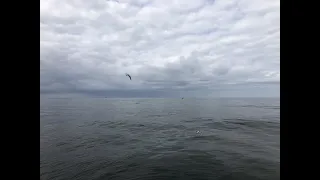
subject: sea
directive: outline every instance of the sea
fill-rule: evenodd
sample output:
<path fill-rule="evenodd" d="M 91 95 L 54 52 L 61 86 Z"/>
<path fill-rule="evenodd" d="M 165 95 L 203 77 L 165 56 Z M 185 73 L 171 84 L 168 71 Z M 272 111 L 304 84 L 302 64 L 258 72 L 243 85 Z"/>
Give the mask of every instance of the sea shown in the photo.
<path fill-rule="evenodd" d="M 87 97 L 79 98 L 46 98 L 40 97 L 40 180 L 161 180 L 276 180 L 280 180 L 280 98 L 152 98 L 91 98 Z"/>

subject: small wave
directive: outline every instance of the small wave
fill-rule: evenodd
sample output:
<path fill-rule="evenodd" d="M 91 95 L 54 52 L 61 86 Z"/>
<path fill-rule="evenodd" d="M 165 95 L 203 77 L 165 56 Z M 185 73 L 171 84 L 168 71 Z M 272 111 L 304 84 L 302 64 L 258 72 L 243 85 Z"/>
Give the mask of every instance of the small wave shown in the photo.
<path fill-rule="evenodd" d="M 227 106 L 230 107 L 238 107 L 242 108 L 240 107 L 245 108 L 255 108 L 270 109 L 280 109 L 280 106 L 275 106 L 261 105 L 237 105 L 239 106 L 235 105 L 231 105 L 233 106 Z"/>

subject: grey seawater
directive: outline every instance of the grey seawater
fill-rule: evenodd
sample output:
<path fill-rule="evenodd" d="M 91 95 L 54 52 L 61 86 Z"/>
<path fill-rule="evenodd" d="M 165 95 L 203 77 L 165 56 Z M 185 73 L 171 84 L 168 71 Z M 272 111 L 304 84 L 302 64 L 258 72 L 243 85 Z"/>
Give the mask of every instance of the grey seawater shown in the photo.
<path fill-rule="evenodd" d="M 74 98 L 41 98 L 40 103 L 40 180 L 103 180 L 176 179 L 187 180 L 191 179 L 240 180 L 267 179 L 273 180 L 280 179 L 280 100 L 268 98 L 228 99 L 140 99 Z"/>

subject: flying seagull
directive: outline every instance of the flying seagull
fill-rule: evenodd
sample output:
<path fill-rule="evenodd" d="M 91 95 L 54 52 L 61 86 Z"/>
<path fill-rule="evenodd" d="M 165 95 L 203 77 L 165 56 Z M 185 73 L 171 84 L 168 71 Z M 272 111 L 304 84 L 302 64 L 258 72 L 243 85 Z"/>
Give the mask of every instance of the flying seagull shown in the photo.
<path fill-rule="evenodd" d="M 131 76 L 130 75 L 126 73 L 126 77 L 127 75 L 130 79 L 131 81 Z"/>

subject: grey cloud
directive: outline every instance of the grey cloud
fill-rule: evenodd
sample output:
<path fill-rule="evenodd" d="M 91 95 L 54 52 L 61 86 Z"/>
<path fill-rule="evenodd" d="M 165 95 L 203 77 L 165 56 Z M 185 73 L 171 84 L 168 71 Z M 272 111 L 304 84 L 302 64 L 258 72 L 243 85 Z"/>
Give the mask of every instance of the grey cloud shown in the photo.
<path fill-rule="evenodd" d="M 182 94 L 209 95 L 234 94 L 253 94 L 272 94 L 278 95 L 280 79 L 280 5 L 278 0 L 265 1 L 261 0 L 238 0 L 228 1 L 218 0 L 214 1 L 204 0 L 199 1 L 187 0 L 172 1 L 168 0 L 125 0 L 111 1 L 97 0 L 87 1 L 81 0 L 75 1 L 41 0 L 40 13 L 40 92 L 45 93 L 63 93 L 108 94 L 118 96 L 141 96 L 150 96 L 177 96 Z M 134 80 L 130 81 L 125 77 L 125 73 L 131 74 Z M 130 95 L 130 91 L 135 92 Z"/>

